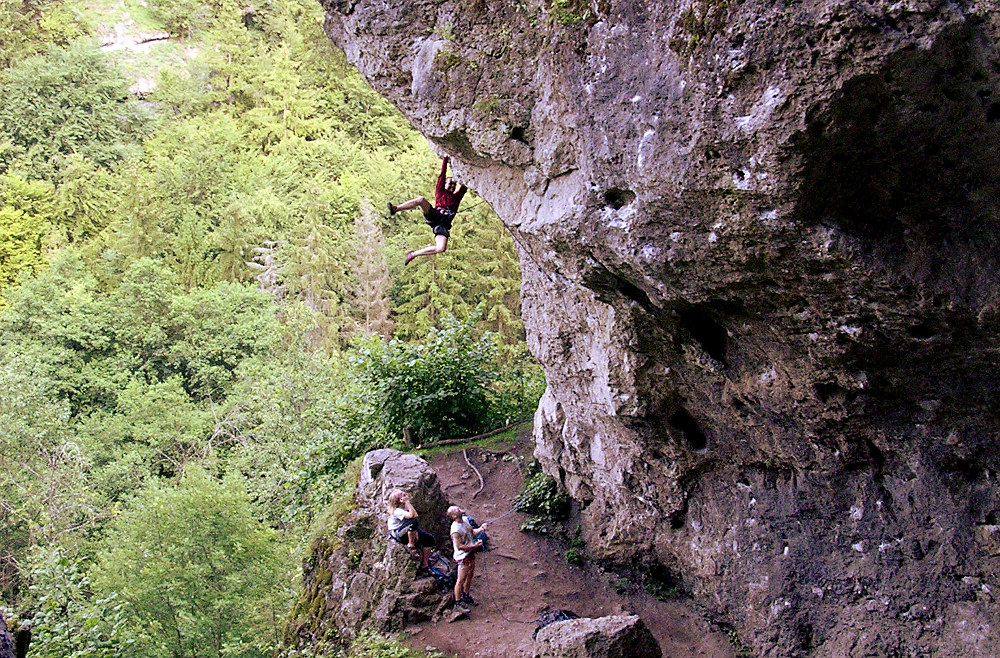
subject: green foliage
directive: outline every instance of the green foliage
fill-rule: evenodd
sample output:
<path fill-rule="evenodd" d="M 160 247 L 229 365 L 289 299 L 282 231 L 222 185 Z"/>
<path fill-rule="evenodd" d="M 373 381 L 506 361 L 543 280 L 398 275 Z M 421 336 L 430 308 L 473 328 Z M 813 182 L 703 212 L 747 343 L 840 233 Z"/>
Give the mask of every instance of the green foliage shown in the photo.
<path fill-rule="evenodd" d="M 88 525 L 95 515 L 92 498 L 87 491 L 84 472 L 88 459 L 74 440 L 68 426 L 69 412 L 67 405 L 53 396 L 53 384 L 44 374 L 41 364 L 28 358 L 12 359 L 2 354 L 0 361 L 0 423 L 0 490 L 3 494 L 3 509 L 8 522 L 0 527 L 0 534 L 7 549 L 28 543 L 48 543 L 72 529 Z"/>
<path fill-rule="evenodd" d="M 436 658 L 442 655 L 436 651 L 428 653 L 407 648 L 398 641 L 364 630 L 351 644 L 348 653 L 353 658 Z"/>
<path fill-rule="evenodd" d="M 29 182 L 13 174 L 0 175 L 0 292 L 44 267 L 46 253 L 55 218 L 55 208 L 53 186 L 48 183 L 36 181 Z"/>
<path fill-rule="evenodd" d="M 491 417 L 491 385 L 499 376 L 492 368 L 495 356 L 494 345 L 489 336 L 475 337 L 475 317 L 466 322 L 446 321 L 442 330 L 432 329 L 424 341 L 413 344 L 371 339 L 362 343 L 353 364 L 360 383 L 373 406 L 376 434 L 390 439 L 402 436 L 404 428 L 410 428 L 415 440 L 422 441 L 474 434 L 487 428 Z"/>
<path fill-rule="evenodd" d="M 33 607 L 35 611 L 31 619 L 31 655 L 41 658 L 116 658 L 128 654 L 134 641 L 126 631 L 125 605 L 114 592 L 103 598 L 94 597 L 89 579 L 78 556 L 70 556 L 63 549 L 56 547 L 39 553 L 35 560 L 35 566 L 31 572 L 32 591 L 36 596 Z"/>
<path fill-rule="evenodd" d="M 663 601 L 675 599 L 681 596 L 684 593 L 680 586 L 675 584 L 669 585 L 659 580 L 650 578 L 643 583 L 643 591 L 657 599 Z"/>
<path fill-rule="evenodd" d="M 578 527 L 573 538 L 569 543 L 569 548 L 565 551 L 565 556 L 568 563 L 578 566 L 582 566 L 588 558 L 586 550 L 586 543 L 582 534 L 582 529 Z"/>
<path fill-rule="evenodd" d="M 553 479 L 543 473 L 538 462 L 534 460 L 528 468 L 529 477 L 525 482 L 522 490 L 513 500 L 514 509 L 529 515 L 519 528 L 523 531 L 549 535 L 558 534 L 562 529 L 562 521 L 568 516 L 570 509 L 570 500 Z"/>
<path fill-rule="evenodd" d="M 0 72 L 0 130 L 5 137 L 0 143 L 0 166 L 50 180 L 55 176 L 59 158 L 75 153 L 105 167 L 135 152 L 136 143 L 146 131 L 146 121 L 137 102 L 128 95 L 128 84 L 92 42 L 81 41 L 66 47 L 52 47 L 44 54 L 31 57 L 11 68 Z"/>
<path fill-rule="evenodd" d="M 726 630 L 727 636 L 736 653 L 737 658 L 752 658 L 753 654 L 749 647 L 744 644 L 740 638 L 736 630 L 731 628 Z"/>
<path fill-rule="evenodd" d="M 73 4 L 64 0 L 0 0 L 0 68 L 6 68 L 23 58 L 36 54 L 51 44 L 64 46 L 74 39 L 84 35 L 87 30 L 86 26 L 82 24 Z"/>
<path fill-rule="evenodd" d="M 628 595 L 632 589 L 632 582 L 623 577 L 615 579 L 611 584 L 612 588 L 620 595 Z"/>
<path fill-rule="evenodd" d="M 127 624 L 137 646 L 125 654 L 153 658 L 161 656 L 265 656 L 277 633 L 275 612 L 286 607 L 288 594 L 280 584 L 285 575 L 276 532 L 261 524 L 252 513 L 250 500 L 238 477 L 230 475 L 220 482 L 200 468 L 191 466 L 175 485 L 152 482 L 111 525 L 101 546 L 93 576 L 94 588 L 101 596 L 117 593 L 126 604 Z"/>
<path fill-rule="evenodd" d="M 586 552 L 580 549 L 571 547 L 565 551 L 565 557 L 568 563 L 577 566 L 582 566 L 586 563 L 587 556 Z"/>
<path fill-rule="evenodd" d="M 558 520 L 565 519 L 568 515 L 570 509 L 568 496 L 560 490 L 557 482 L 542 471 L 538 462 L 534 462 L 529 469 L 530 476 L 525 483 L 521 492 L 514 498 L 513 505 L 515 509 L 523 513 L 544 516 Z"/>
<path fill-rule="evenodd" d="M 558 23 L 568 27 L 572 27 L 591 19 L 590 5 L 589 0 L 550 0 L 549 5 L 549 11 Z"/>

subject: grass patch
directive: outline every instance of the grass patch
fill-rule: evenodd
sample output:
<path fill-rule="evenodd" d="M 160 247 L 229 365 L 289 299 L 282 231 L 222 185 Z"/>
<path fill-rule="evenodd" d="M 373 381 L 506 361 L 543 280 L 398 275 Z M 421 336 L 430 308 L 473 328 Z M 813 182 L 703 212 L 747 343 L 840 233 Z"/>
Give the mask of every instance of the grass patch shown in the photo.
<path fill-rule="evenodd" d="M 385 637 L 369 631 L 362 631 L 351 644 L 347 655 L 357 658 L 443 658 L 443 654 L 435 650 L 428 652 L 410 649 L 401 644 L 398 640 Z"/>

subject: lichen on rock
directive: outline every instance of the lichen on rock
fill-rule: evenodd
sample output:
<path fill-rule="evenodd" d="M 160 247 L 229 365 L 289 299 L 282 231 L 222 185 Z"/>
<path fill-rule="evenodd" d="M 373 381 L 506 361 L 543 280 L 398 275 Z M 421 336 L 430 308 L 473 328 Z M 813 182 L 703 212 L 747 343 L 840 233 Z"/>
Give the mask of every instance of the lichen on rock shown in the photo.
<path fill-rule="evenodd" d="M 970 656 L 1000 654 L 1000 619 L 992 594 L 1000 577 L 991 528 L 1000 516 L 997 396 L 1000 339 L 1000 14 L 991 0 L 661 2 L 590 1 L 587 20 L 561 21 L 548 0 L 326 2 L 328 32 L 378 91 L 395 103 L 427 138 L 453 157 L 455 172 L 492 204 L 515 238 L 523 273 L 523 303 L 529 346 L 545 368 L 549 386 L 536 417 L 537 458 L 582 506 L 588 551 L 604 560 L 655 559 L 758 654 L 860 656 L 875 650 L 906 655 L 942 650 Z M 431 65 L 444 48 L 449 66 Z"/>

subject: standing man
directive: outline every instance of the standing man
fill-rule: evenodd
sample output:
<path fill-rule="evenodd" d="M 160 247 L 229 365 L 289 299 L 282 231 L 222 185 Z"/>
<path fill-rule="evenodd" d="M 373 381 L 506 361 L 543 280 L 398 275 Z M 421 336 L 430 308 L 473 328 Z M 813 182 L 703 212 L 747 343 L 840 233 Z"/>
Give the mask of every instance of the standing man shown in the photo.
<path fill-rule="evenodd" d="M 474 541 L 474 535 L 486 530 L 487 524 L 476 527 L 471 525 L 463 510 L 456 506 L 450 506 L 447 511 L 447 515 L 452 521 L 450 532 L 454 550 L 453 557 L 458 566 L 458 574 L 454 591 L 456 612 L 466 612 L 470 610 L 471 606 L 478 605 L 469 592 L 475 571 L 476 552 L 482 549 L 482 541 Z"/>
<path fill-rule="evenodd" d="M 432 228 L 435 243 L 416 251 L 410 251 L 406 255 L 404 264 L 408 264 L 415 257 L 445 252 L 453 220 L 463 197 L 467 189 L 465 185 L 458 186 L 452 178 L 446 176 L 449 159 L 446 155 L 442 160 L 440 173 L 436 183 L 434 208 L 422 195 L 398 205 L 388 204 L 389 215 L 418 207 L 422 210 L 426 222 Z"/>

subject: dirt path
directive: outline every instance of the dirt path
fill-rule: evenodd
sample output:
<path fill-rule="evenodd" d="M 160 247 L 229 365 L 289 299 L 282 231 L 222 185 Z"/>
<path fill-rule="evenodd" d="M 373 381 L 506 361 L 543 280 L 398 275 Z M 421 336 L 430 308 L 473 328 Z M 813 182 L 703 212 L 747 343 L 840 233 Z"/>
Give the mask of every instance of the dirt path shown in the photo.
<path fill-rule="evenodd" d="M 410 627 L 408 645 L 420 649 L 431 647 L 458 658 L 517 658 L 533 656 L 534 646 L 532 635 L 538 614 L 550 609 L 567 609 L 587 618 L 622 613 L 639 614 L 657 639 L 666 658 L 695 657 L 732 658 L 735 653 L 725 634 L 713 628 L 687 599 L 662 602 L 646 594 L 620 595 L 609 584 L 610 578 L 591 565 L 583 568 L 570 565 L 565 558 L 565 546 L 557 541 L 518 531 L 525 516 L 516 512 L 490 525 L 490 535 L 497 550 L 480 555 L 472 591 L 479 604 L 468 618 L 452 623 L 443 622 Z M 523 482 L 519 463 L 502 450 L 468 449 L 469 458 L 485 479 L 485 488 L 473 499 L 480 481 L 467 464 L 461 451 L 429 458 L 447 498 L 471 513 L 480 523 L 507 513 Z M 530 435 L 521 438 L 511 450 L 530 461 Z"/>

